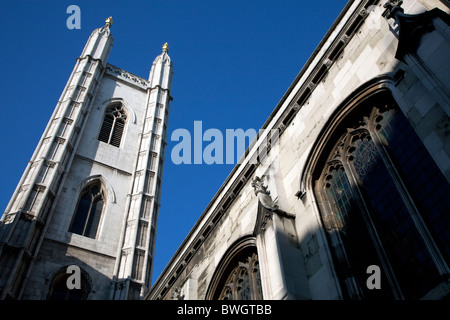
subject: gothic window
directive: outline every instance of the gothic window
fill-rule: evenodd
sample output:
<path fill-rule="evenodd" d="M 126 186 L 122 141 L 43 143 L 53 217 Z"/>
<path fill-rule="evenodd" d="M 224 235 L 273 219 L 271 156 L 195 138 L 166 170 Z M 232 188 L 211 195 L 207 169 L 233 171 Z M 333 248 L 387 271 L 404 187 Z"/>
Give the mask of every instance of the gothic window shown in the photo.
<path fill-rule="evenodd" d="M 262 286 L 260 274 L 258 257 L 256 247 L 256 239 L 252 236 L 247 236 L 237 240 L 226 252 L 219 263 L 212 277 L 205 296 L 206 300 L 259 300 L 263 299 Z"/>
<path fill-rule="evenodd" d="M 219 300 L 258 300 L 262 299 L 262 293 L 258 259 L 256 253 L 252 253 L 251 255 L 242 256 L 242 258 L 236 261 L 234 267 L 229 274 L 226 280 L 219 297 Z"/>
<path fill-rule="evenodd" d="M 98 138 L 101 141 L 112 145 L 116 147 L 120 147 L 121 140 L 123 135 L 125 124 L 127 119 L 127 115 L 121 103 L 117 104 L 113 104 L 106 109 L 103 121 Z"/>
<path fill-rule="evenodd" d="M 72 223 L 69 231 L 81 235 L 92 238 L 96 238 L 97 233 L 103 209 L 105 196 L 100 181 L 97 181 L 86 186 L 81 193 Z"/>
<path fill-rule="evenodd" d="M 387 103 L 384 95 L 382 100 L 372 100 L 349 115 L 342 123 L 338 133 L 334 135 L 334 144 L 316 179 L 315 188 L 316 195 L 320 200 L 320 208 L 322 219 L 327 230 L 338 275 L 347 298 L 402 298 L 417 299 L 424 296 L 439 284 L 444 274 L 448 272 L 450 250 L 450 186 L 406 118 L 393 101 Z M 369 290 L 366 285 L 367 275 L 366 270 L 369 265 L 380 265 L 384 287 L 380 290 Z"/>

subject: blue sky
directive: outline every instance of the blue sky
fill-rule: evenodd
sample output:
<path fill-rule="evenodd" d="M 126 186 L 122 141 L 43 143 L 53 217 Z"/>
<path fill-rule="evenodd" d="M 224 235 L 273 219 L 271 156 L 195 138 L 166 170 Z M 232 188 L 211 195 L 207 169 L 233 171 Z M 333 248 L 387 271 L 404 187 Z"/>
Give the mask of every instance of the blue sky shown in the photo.
<path fill-rule="evenodd" d="M 171 110 L 157 235 L 153 279 L 155 281 L 232 169 L 232 164 L 206 164 L 176 165 L 171 162 L 170 153 L 177 142 L 170 140 L 171 132 L 178 128 L 184 128 L 193 133 L 194 121 L 202 121 L 203 130 L 214 128 L 221 130 L 225 136 L 225 129 L 259 129 L 263 124 L 348 1 L 342 0 L 324 0 L 320 1 L 288 0 L 233 0 L 95 1 L 48 1 L 0 0 L 0 38 L 2 47 L 0 51 L 2 112 L 0 160 L 0 209 L 2 214 L 44 130 L 75 63 L 92 31 L 103 25 L 106 18 L 112 15 L 114 22 L 112 29 L 114 44 L 109 63 L 147 79 L 153 59 L 160 53 L 163 43 L 168 42 L 174 67 Z M 67 7 L 73 3 L 81 8 L 81 30 L 66 28 Z"/>

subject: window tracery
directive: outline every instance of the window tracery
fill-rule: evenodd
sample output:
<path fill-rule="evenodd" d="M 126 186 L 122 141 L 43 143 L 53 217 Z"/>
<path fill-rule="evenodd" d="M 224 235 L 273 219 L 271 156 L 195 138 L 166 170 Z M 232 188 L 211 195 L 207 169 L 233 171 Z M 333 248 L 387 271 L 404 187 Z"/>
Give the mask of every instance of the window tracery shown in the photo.
<path fill-rule="evenodd" d="M 262 299 L 261 279 L 260 278 L 258 258 L 256 253 L 243 257 L 238 261 L 236 266 L 233 269 L 227 279 L 218 300 L 258 300 Z"/>
<path fill-rule="evenodd" d="M 351 121 L 346 120 L 347 126 L 333 147 L 316 183 L 315 191 L 318 197 L 325 201 L 320 205 L 322 219 L 329 234 L 334 257 L 338 264 L 337 269 L 348 297 L 358 299 L 381 295 L 385 298 L 420 298 L 439 283 L 439 279 L 448 269 L 446 264 L 449 260 L 450 186 L 436 165 L 409 123 L 396 104 L 392 103 L 376 103 L 360 112 L 358 116 L 352 115 Z M 382 293 L 367 290 L 365 283 L 367 276 L 365 267 L 375 263 L 381 266 L 385 277 L 386 289 Z M 421 172 L 426 172 L 435 182 L 427 181 Z"/>
<path fill-rule="evenodd" d="M 98 138 L 101 141 L 112 145 L 119 148 L 122 139 L 123 133 L 127 118 L 127 114 L 122 105 L 123 104 L 114 104 L 107 108 Z"/>

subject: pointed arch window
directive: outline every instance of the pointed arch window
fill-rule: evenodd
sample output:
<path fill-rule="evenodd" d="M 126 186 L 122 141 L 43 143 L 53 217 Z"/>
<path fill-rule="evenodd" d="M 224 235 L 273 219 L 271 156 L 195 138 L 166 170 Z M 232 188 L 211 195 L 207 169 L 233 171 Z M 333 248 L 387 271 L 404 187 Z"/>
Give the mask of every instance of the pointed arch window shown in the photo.
<path fill-rule="evenodd" d="M 230 273 L 223 287 L 218 300 L 262 300 L 262 291 L 258 260 L 256 252 L 245 256 L 244 256 L 236 262 L 234 267 Z"/>
<path fill-rule="evenodd" d="M 258 255 L 256 245 L 256 239 L 252 236 L 247 236 L 237 240 L 227 251 L 222 258 L 213 275 L 205 295 L 206 300 L 259 300 L 263 299 L 263 294 Z"/>
<path fill-rule="evenodd" d="M 105 198 L 104 191 L 99 180 L 86 186 L 81 193 L 72 223 L 69 231 L 84 236 L 92 238 L 96 238 L 103 210 Z"/>
<path fill-rule="evenodd" d="M 339 133 L 334 134 L 334 145 L 323 163 L 315 181 L 315 193 L 318 199 L 322 220 L 325 225 L 339 279 L 346 297 L 355 299 L 374 298 L 420 299 L 440 286 L 442 280 L 448 272 L 450 251 L 450 185 L 401 111 L 390 96 L 381 95 L 361 106 L 341 122 Z M 383 285 L 382 290 L 369 290 L 366 285 L 367 275 L 366 270 L 369 265 L 380 265 Z"/>
<path fill-rule="evenodd" d="M 121 142 L 127 118 L 127 114 L 123 107 L 123 105 L 119 103 L 120 104 L 114 104 L 110 106 L 106 109 L 103 121 L 98 138 L 98 140 L 112 145 L 116 147 L 120 147 Z"/>

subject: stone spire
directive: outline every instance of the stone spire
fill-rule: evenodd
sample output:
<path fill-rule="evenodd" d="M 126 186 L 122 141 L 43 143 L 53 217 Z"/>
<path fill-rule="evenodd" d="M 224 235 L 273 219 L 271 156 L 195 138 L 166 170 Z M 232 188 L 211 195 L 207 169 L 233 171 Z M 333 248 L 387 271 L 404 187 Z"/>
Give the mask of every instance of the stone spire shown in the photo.
<path fill-rule="evenodd" d="M 173 72 L 172 68 L 172 64 L 170 56 L 168 55 L 169 47 L 167 41 L 162 48 L 162 53 L 156 57 L 154 61 L 149 75 L 150 87 L 153 88 L 157 86 L 161 87 L 163 89 L 170 89 L 171 85 Z"/>
<path fill-rule="evenodd" d="M 95 29 L 91 34 L 80 57 L 82 59 L 89 56 L 93 59 L 100 60 L 103 66 L 106 66 L 107 61 L 113 45 L 113 38 L 111 34 L 110 29 L 113 23 L 112 17 L 110 17 L 105 20 L 105 26 Z"/>

